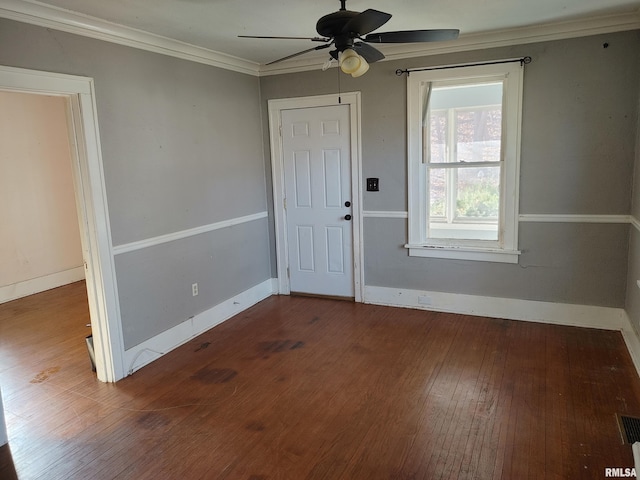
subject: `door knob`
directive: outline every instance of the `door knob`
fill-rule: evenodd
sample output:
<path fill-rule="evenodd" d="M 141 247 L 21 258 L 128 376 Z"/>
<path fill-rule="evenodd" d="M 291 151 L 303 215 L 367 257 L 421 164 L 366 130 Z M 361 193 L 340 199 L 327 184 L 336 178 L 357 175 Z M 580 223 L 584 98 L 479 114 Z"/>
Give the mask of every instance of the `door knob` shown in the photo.
<path fill-rule="evenodd" d="M 346 201 L 344 205 L 346 206 L 344 207 L 349 207 L 351 206 L 351 202 L 350 201 Z"/>
<path fill-rule="evenodd" d="M 346 214 L 348 215 L 345 215 L 344 219 L 348 221 L 351 220 L 352 216 L 350 214 Z"/>

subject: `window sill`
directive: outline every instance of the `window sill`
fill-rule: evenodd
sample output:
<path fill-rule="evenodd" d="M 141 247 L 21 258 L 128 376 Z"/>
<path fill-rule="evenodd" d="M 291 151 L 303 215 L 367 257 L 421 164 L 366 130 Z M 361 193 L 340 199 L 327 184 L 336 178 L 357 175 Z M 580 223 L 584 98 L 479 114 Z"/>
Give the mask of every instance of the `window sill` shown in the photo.
<path fill-rule="evenodd" d="M 480 261 L 517 264 L 521 252 L 517 250 L 510 250 L 488 249 L 461 247 L 447 247 L 424 245 L 410 245 L 408 244 L 404 246 L 409 250 L 409 256 L 449 259 Z"/>

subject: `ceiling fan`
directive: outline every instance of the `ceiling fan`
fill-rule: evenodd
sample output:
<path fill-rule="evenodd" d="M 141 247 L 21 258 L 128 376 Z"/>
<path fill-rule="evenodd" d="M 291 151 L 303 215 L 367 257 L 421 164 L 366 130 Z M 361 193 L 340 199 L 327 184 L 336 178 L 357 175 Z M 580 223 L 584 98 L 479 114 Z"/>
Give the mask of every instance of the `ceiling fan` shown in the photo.
<path fill-rule="evenodd" d="M 323 44 L 284 57 L 267 63 L 268 66 L 309 52 L 334 47 L 329 53 L 332 59 L 338 60 L 341 69 L 355 77 L 362 75 L 368 70 L 368 64 L 381 60 L 385 58 L 383 54 L 369 43 L 415 43 L 452 40 L 458 38 L 459 29 L 408 30 L 378 33 L 371 33 L 389 21 L 392 15 L 372 9 L 368 9 L 362 12 L 350 11 L 346 9 L 346 0 L 340 0 L 341 6 L 340 10 L 321 17 L 316 24 L 316 29 L 320 37 L 257 36 L 240 35 L 241 38 L 276 39 L 286 39 L 309 40 Z"/>

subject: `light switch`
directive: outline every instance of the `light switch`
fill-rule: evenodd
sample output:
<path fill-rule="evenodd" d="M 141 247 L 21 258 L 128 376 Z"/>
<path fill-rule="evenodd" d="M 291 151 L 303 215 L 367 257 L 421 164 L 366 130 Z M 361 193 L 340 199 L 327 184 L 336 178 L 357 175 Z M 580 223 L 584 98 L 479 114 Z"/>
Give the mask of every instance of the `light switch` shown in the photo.
<path fill-rule="evenodd" d="M 367 178 L 366 181 L 366 190 L 369 191 L 379 191 L 379 178 Z"/>

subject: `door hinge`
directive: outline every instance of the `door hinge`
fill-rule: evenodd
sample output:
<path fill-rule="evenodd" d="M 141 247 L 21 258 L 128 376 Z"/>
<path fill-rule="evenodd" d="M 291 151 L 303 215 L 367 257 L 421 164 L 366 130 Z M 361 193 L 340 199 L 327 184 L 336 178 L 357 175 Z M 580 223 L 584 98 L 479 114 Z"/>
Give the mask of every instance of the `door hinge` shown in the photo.
<path fill-rule="evenodd" d="M 279 128 L 279 134 L 281 138 L 282 136 L 282 125 L 280 125 Z"/>
<path fill-rule="evenodd" d="M 287 201 L 286 196 L 283 200 L 283 207 L 285 211 L 287 208 Z"/>
<path fill-rule="evenodd" d="M 287 276 L 290 280 L 290 269 L 291 268 L 287 267 Z"/>

